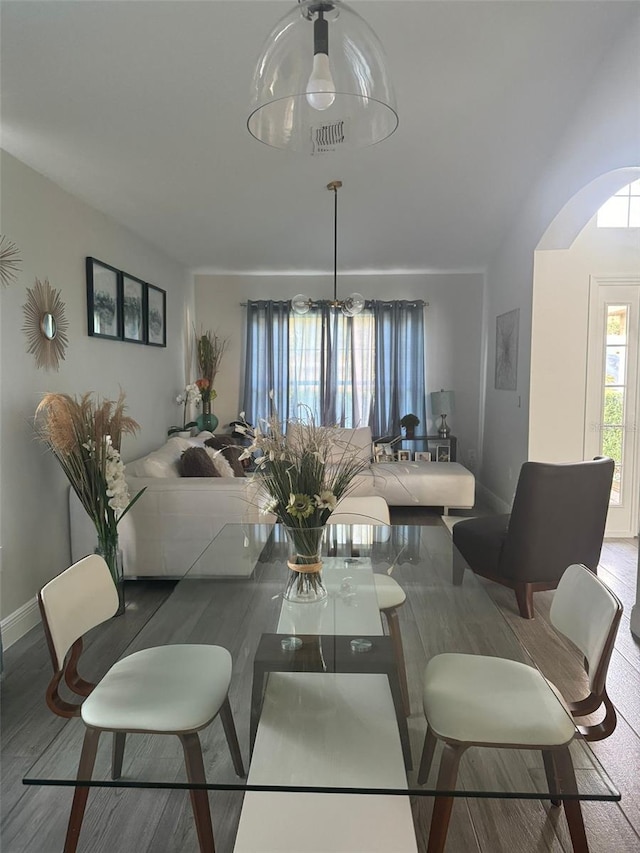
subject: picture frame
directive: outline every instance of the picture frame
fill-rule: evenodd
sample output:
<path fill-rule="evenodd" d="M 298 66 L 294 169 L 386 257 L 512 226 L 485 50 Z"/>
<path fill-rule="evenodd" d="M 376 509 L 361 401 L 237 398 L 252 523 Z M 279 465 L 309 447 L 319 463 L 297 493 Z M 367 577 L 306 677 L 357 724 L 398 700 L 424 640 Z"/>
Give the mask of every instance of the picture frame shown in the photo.
<path fill-rule="evenodd" d="M 115 340 L 122 340 L 122 303 L 121 272 L 115 268 L 93 257 L 86 257 L 87 312 L 89 336 Z"/>
<path fill-rule="evenodd" d="M 440 445 L 436 445 L 435 451 L 436 455 L 436 462 L 450 462 L 451 452 L 450 446 L 442 444 Z"/>
<path fill-rule="evenodd" d="M 401 450 L 403 449 L 397 451 L 397 462 L 407 462 L 411 461 L 411 450 Z"/>
<path fill-rule="evenodd" d="M 123 340 L 141 344 L 146 343 L 146 328 L 147 314 L 146 307 L 147 287 L 146 283 L 135 277 L 123 272 L 122 277 L 122 318 Z"/>
<path fill-rule="evenodd" d="M 495 381 L 493 386 L 498 390 L 517 390 L 519 335 L 519 309 L 515 309 L 496 317 L 496 323 Z"/>
<path fill-rule="evenodd" d="M 147 284 L 146 318 L 147 340 L 147 345 L 162 347 L 166 347 L 166 292 L 163 290 L 151 284 Z"/>
<path fill-rule="evenodd" d="M 415 461 L 418 462 L 422 461 L 423 462 L 432 462 L 432 455 L 430 451 L 415 451 Z"/>

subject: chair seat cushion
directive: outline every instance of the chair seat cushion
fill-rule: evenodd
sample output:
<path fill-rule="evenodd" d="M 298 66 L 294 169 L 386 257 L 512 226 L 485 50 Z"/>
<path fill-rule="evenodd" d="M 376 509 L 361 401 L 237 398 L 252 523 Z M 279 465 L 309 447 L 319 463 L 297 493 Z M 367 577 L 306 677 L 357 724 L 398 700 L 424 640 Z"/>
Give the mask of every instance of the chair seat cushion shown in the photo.
<path fill-rule="evenodd" d="M 401 586 L 391 577 L 385 574 L 374 573 L 374 580 L 375 589 L 378 602 L 378 606 L 380 610 L 397 607 L 403 604 L 406 599 L 405 593 Z"/>
<path fill-rule="evenodd" d="M 454 525 L 452 535 L 454 544 L 471 568 L 479 573 L 493 575 L 498 574 L 500 559 L 507 533 L 510 516 L 508 515 L 484 516 L 459 521 Z"/>
<path fill-rule="evenodd" d="M 569 711 L 556 688 L 544 679 L 538 670 L 525 664 L 497 657 L 448 653 L 438 655 L 431 659 L 426 669 L 423 702 L 428 723 L 436 736 L 446 740 L 496 746 L 559 746 L 569 743 L 575 735 L 576 730 Z"/>
<path fill-rule="evenodd" d="M 208 724 L 216 714 L 227 696 L 232 670 L 231 656 L 227 650 L 219 646 L 186 644 L 155 647 L 134 653 L 117 662 L 106 674 L 82 705 L 81 713 L 83 721 L 89 726 L 110 730 L 153 732 L 183 732 L 197 730 Z"/>

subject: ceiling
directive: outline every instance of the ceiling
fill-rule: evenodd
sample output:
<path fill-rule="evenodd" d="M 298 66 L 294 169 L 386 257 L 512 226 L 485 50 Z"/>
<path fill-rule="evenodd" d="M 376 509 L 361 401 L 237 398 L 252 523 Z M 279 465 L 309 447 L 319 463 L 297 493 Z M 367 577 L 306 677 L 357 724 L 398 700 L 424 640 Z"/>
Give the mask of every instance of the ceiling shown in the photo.
<path fill-rule="evenodd" d="M 444 0 L 354 0 L 353 6 L 375 30 L 385 49 L 398 100 L 399 128 L 388 140 L 360 152 L 308 157 L 273 150 L 255 141 L 246 130 L 250 76 L 265 37 L 293 3 L 274 0 L 138 0 L 89 2 L 3 0 L 0 6 L 2 145 L 8 152 L 129 228 L 190 269 L 226 272 L 327 272 L 332 269 L 333 196 L 324 188 L 331 179 L 341 179 L 339 269 L 343 272 L 483 269 L 573 118 L 606 55 L 640 9 L 636 2 Z"/>

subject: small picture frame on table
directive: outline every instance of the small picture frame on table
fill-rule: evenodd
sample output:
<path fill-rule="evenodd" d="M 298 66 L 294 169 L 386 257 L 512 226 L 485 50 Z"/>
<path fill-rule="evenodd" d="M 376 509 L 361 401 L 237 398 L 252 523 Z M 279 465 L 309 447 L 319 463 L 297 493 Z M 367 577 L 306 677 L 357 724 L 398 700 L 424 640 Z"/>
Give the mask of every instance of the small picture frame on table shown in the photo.
<path fill-rule="evenodd" d="M 163 290 L 151 284 L 147 284 L 147 343 L 153 346 L 166 347 L 166 292 Z"/>
<path fill-rule="evenodd" d="M 122 302 L 123 306 L 123 340 L 143 344 L 146 340 L 146 294 L 147 286 L 144 282 L 123 272 Z"/>
<path fill-rule="evenodd" d="M 411 450 L 401 450 L 403 449 L 397 451 L 397 462 L 407 462 L 411 461 Z"/>
<path fill-rule="evenodd" d="M 122 319 L 121 276 L 120 271 L 113 267 L 92 257 L 86 257 L 86 266 L 88 332 L 89 336 L 117 340 L 122 340 Z"/>
<path fill-rule="evenodd" d="M 451 462 L 450 453 L 451 453 L 449 445 L 436 445 L 436 462 Z"/>
<path fill-rule="evenodd" d="M 430 462 L 432 458 L 431 452 L 427 451 L 415 451 L 415 461 L 418 462 L 422 461 L 423 462 Z"/>

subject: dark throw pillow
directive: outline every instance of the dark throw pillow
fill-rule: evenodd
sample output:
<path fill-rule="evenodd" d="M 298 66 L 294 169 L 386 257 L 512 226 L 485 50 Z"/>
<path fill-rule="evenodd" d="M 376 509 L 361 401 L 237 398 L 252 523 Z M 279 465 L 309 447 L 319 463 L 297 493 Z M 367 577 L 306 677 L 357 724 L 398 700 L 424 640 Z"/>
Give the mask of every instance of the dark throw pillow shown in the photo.
<path fill-rule="evenodd" d="M 234 443 L 232 436 L 213 436 L 205 441 L 205 445 L 213 449 L 221 451 L 233 469 L 234 477 L 245 477 L 244 467 L 239 458 L 244 449 L 243 447 Z"/>
<path fill-rule="evenodd" d="M 203 447 L 191 447 L 182 453 L 178 466 L 179 473 L 181 477 L 218 477 L 219 475 L 213 462 Z"/>

